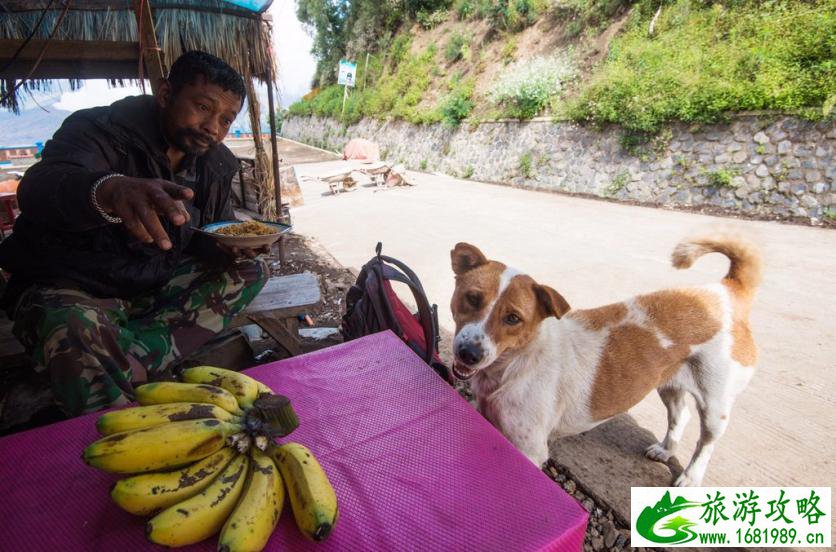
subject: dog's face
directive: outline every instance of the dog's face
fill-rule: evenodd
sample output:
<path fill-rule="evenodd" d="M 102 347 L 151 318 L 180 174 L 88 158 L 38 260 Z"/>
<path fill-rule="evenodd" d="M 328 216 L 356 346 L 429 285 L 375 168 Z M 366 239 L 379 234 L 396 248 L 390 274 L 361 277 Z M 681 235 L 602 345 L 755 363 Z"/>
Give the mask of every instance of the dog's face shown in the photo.
<path fill-rule="evenodd" d="M 538 284 L 530 277 L 495 261 L 488 260 L 477 247 L 459 242 L 451 252 L 452 267 L 456 277 L 456 285 L 451 304 L 451 309 L 456 326 L 456 333 L 453 345 L 455 360 L 453 371 L 461 379 L 466 379 L 494 363 L 499 356 L 506 352 L 521 349 L 533 340 L 542 321 L 551 315 L 559 318 L 569 311 L 570 307 L 563 297 L 550 287 Z"/>

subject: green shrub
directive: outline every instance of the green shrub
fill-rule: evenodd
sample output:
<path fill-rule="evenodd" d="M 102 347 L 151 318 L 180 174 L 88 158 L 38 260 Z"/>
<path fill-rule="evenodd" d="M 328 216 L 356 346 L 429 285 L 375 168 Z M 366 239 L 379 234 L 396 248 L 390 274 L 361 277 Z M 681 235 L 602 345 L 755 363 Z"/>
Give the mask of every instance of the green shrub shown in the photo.
<path fill-rule="evenodd" d="M 604 197 L 613 197 L 621 190 L 625 187 L 629 179 L 629 172 L 625 171 L 622 171 L 614 177 L 610 184 L 604 191 Z"/>
<path fill-rule="evenodd" d="M 476 17 L 480 19 L 486 19 L 490 17 L 493 4 L 493 0 L 477 0 L 477 4 L 475 10 Z"/>
<path fill-rule="evenodd" d="M 465 169 L 462 175 L 464 179 L 470 179 L 473 175 L 474 171 L 474 167 L 470 165 L 468 165 Z"/>
<path fill-rule="evenodd" d="M 424 171 L 426 170 L 428 165 L 428 161 L 425 159 L 424 159 L 420 162 L 419 167 L 420 171 Z"/>
<path fill-rule="evenodd" d="M 492 28 L 500 30 L 516 32 L 521 30 L 534 23 L 547 5 L 546 0 L 491 0 L 490 5 L 486 7 L 486 17 L 490 23 Z"/>
<path fill-rule="evenodd" d="M 732 179 L 739 174 L 736 170 L 723 168 L 713 171 L 705 172 L 706 178 L 707 176 L 709 186 L 723 188 L 733 188 Z"/>
<path fill-rule="evenodd" d="M 459 20 L 465 20 L 469 18 L 475 14 L 476 10 L 476 6 L 477 0 L 457 0 L 454 6 L 454 10 Z"/>
<path fill-rule="evenodd" d="M 488 96 L 493 102 L 504 107 L 507 115 L 513 117 L 523 119 L 530 119 L 539 113 L 561 92 L 564 83 L 572 73 L 572 67 L 567 57 L 553 57 L 551 58 L 536 58 L 513 65 L 503 74 Z"/>
<path fill-rule="evenodd" d="M 430 69 L 435 63 L 435 48 L 431 47 L 418 56 L 408 54 L 392 73 L 384 75 L 379 81 L 367 103 L 366 113 L 373 116 L 380 117 L 393 116 L 409 120 L 415 119 L 416 115 L 413 108 L 419 103 L 430 83 Z"/>
<path fill-rule="evenodd" d="M 470 56 L 470 43 L 472 39 L 471 34 L 457 31 L 450 37 L 445 48 L 445 58 L 447 62 L 452 63 L 462 59 L 469 60 Z"/>
<path fill-rule="evenodd" d="M 654 12 L 643 4 L 624 34 L 613 41 L 606 64 L 587 83 L 568 111 L 575 120 L 618 123 L 630 129 L 655 133 L 665 122 L 676 120 L 706 123 L 720 121 L 727 112 L 767 109 L 798 112 L 809 117 L 816 107 L 820 116 L 828 98 L 836 97 L 836 32 L 836 14 L 831 0 L 810 0 L 806 2 L 783 0 L 730 2 L 726 5 L 695 0 L 674 0 L 662 10 L 653 39 L 647 38 L 647 28 Z"/>
<path fill-rule="evenodd" d="M 505 65 L 507 65 L 513 61 L 517 48 L 517 40 L 516 36 L 509 36 L 504 45 L 501 53 L 502 59 Z"/>
<path fill-rule="evenodd" d="M 437 26 L 446 21 L 449 13 L 445 10 L 441 10 L 430 12 L 423 10 L 417 12 L 416 18 L 419 25 L 425 30 L 429 30 Z"/>
<path fill-rule="evenodd" d="M 471 99 L 473 87 L 472 81 L 455 86 L 449 96 L 445 99 L 440 108 L 443 122 L 448 126 L 453 127 L 458 127 L 462 121 L 466 119 L 474 107 L 474 103 Z"/>
<path fill-rule="evenodd" d="M 605 25 L 619 13 L 619 9 L 628 7 L 633 4 L 637 3 L 637 0 L 559 0 L 552 3 L 552 7 L 564 17 L 573 17 L 580 27 L 592 27 L 599 28 Z M 658 0 L 643 0 L 638 2 L 640 11 L 644 12 L 646 7 L 652 17 L 659 5 Z M 578 32 L 573 36 L 577 36 Z"/>
<path fill-rule="evenodd" d="M 392 43 L 390 48 L 391 60 L 391 66 L 395 67 L 406 58 L 409 53 L 412 44 L 411 37 L 405 33 L 403 34 L 399 34 Z"/>
<path fill-rule="evenodd" d="M 532 156 L 530 152 L 527 152 L 521 156 L 519 160 L 519 169 L 520 175 L 526 178 L 530 178 L 532 175 Z"/>
<path fill-rule="evenodd" d="M 583 30 L 583 21 L 579 19 L 575 19 L 568 22 L 565 28 L 565 33 L 568 38 L 574 38 L 580 35 Z"/>
<path fill-rule="evenodd" d="M 436 49 L 433 45 L 419 55 L 409 54 L 411 44 L 409 40 L 398 37 L 393 43 L 390 53 L 393 61 L 392 69 L 382 75 L 374 85 L 364 89 L 350 89 L 344 112 L 342 108 L 343 86 L 333 85 L 323 88 L 307 100 L 303 99 L 290 106 L 289 112 L 294 115 L 317 115 L 337 118 L 348 124 L 356 122 L 367 116 L 382 118 L 391 116 L 419 124 L 431 123 L 440 121 L 442 116 L 437 110 L 429 111 L 419 111 L 417 107 L 430 83 L 431 69 L 436 63 Z"/>

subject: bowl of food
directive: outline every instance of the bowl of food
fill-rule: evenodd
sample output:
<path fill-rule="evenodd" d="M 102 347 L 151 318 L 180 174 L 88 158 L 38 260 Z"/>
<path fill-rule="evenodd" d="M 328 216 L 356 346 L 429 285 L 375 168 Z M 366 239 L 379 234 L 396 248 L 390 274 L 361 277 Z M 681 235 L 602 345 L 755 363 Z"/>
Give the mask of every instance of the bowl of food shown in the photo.
<path fill-rule="evenodd" d="M 285 233 L 291 230 L 291 226 L 279 223 L 252 220 L 250 221 L 225 221 L 217 222 L 206 225 L 199 230 L 218 242 L 223 244 L 240 248 L 257 248 L 272 245 Z"/>

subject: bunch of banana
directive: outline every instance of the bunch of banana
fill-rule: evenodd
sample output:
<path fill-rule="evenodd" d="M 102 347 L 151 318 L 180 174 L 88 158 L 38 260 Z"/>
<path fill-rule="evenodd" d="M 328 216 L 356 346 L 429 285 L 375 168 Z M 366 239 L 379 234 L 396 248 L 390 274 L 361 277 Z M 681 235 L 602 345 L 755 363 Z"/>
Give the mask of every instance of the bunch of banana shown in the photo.
<path fill-rule="evenodd" d="M 322 541 L 330 532 L 337 518 L 337 498 L 327 476 L 309 449 L 293 442 L 277 446 L 273 440 L 291 433 L 299 423 L 287 397 L 275 395 L 269 387 L 243 374 L 208 365 L 184 370 L 182 382 L 151 383 L 135 388 L 140 406 L 109 412 L 100 416 L 96 427 L 103 437 L 88 446 L 81 457 L 90 465 L 112 473 L 133 474 L 117 482 L 110 491 L 113 501 L 124 510 L 135 515 L 153 515 L 146 525 L 146 535 L 152 542 L 173 547 L 194 544 L 220 532 L 218 549 L 226 552 L 263 550 L 279 519 L 287 493 L 298 528 L 309 538 Z"/>

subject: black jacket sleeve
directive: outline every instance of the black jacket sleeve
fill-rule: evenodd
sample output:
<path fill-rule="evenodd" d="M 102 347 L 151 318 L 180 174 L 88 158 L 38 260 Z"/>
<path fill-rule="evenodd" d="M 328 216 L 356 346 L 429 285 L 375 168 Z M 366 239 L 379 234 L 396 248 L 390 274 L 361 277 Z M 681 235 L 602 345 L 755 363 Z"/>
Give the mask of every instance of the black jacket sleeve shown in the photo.
<path fill-rule="evenodd" d="M 217 214 L 216 218 L 212 222 L 236 220 L 231 198 L 232 198 L 232 178 L 230 175 L 226 180 L 220 190 L 217 198 L 218 204 L 215 210 Z"/>
<path fill-rule="evenodd" d="M 117 172 L 117 154 L 106 135 L 92 122 L 90 109 L 73 114 L 67 118 L 52 139 L 48 141 L 43 151 L 41 161 L 34 165 L 25 173 L 18 190 L 18 199 L 21 210 L 29 219 L 54 229 L 73 232 L 89 230 L 107 224 L 91 205 L 90 192 L 94 182 L 105 175 Z"/>

